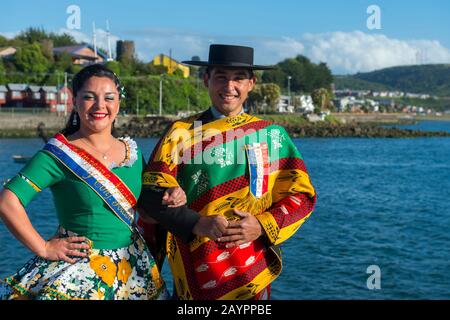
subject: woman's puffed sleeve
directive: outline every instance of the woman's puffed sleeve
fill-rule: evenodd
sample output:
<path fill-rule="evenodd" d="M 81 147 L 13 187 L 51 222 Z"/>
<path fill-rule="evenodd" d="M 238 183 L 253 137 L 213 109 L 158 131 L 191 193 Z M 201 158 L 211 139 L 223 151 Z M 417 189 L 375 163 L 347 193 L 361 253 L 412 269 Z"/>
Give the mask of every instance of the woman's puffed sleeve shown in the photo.
<path fill-rule="evenodd" d="M 50 155 L 44 151 L 40 151 L 33 156 L 33 157 L 20 171 L 20 172 L 3 187 L 13 192 L 19 199 L 25 208 L 37 194 L 44 189 L 53 185 L 62 180 L 64 176 L 63 170 L 60 164 Z"/>

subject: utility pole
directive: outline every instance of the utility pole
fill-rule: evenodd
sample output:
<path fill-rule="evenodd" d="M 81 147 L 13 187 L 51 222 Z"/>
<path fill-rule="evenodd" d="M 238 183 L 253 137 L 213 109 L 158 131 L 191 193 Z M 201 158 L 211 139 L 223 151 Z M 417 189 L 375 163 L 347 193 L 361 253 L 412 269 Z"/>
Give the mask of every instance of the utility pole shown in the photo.
<path fill-rule="evenodd" d="M 137 94 L 137 100 L 136 104 L 137 102 L 136 111 L 136 116 L 139 117 L 139 94 Z"/>
<path fill-rule="evenodd" d="M 163 75 L 160 76 L 159 94 L 159 116 L 163 115 L 162 114 L 162 85 Z"/>
<path fill-rule="evenodd" d="M 289 96 L 288 102 L 289 100 L 288 106 L 292 105 L 291 104 L 291 96 L 290 85 L 290 81 L 292 77 L 290 76 L 287 77 L 288 81 L 288 98 Z"/>
<path fill-rule="evenodd" d="M 107 61 L 112 61 L 112 52 L 110 38 L 110 37 L 109 20 L 106 20 L 107 35 L 108 51 L 108 57 Z"/>
<path fill-rule="evenodd" d="M 190 100 L 188 95 L 187 97 L 187 102 L 188 116 L 190 115 Z"/>
<path fill-rule="evenodd" d="M 67 72 L 64 72 L 64 115 L 66 118 L 67 114 L 67 97 L 68 93 L 67 82 Z"/>
<path fill-rule="evenodd" d="M 197 100 L 198 102 L 199 91 L 200 75 L 200 68 L 198 68 L 197 73 L 196 86 L 196 90 Z"/>
<path fill-rule="evenodd" d="M 97 48 L 96 37 L 96 33 L 95 22 L 93 22 L 93 37 L 94 53 L 94 60 L 95 58 L 94 63 L 98 62 L 97 61 Z"/>

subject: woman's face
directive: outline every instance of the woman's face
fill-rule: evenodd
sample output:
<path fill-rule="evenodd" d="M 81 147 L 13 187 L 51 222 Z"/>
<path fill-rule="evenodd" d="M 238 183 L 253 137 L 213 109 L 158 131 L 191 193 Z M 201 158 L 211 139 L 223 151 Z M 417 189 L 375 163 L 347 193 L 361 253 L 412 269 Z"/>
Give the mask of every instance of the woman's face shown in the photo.
<path fill-rule="evenodd" d="M 119 111 L 119 103 L 120 105 L 119 94 L 115 82 L 109 78 L 93 76 L 86 81 L 83 86 L 78 92 L 75 98 L 75 106 L 80 118 L 80 129 L 97 133 L 105 131 L 111 132 L 112 124 Z"/>

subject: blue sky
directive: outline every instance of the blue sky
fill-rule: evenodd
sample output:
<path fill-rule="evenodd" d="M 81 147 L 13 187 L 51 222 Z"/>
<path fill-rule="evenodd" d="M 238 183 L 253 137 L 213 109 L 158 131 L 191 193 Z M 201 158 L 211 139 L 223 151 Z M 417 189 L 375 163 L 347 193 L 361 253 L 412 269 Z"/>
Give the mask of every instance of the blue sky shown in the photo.
<path fill-rule="evenodd" d="M 335 73 L 350 73 L 373 70 L 388 66 L 421 63 L 450 63 L 450 1 L 443 0 L 415 1 L 348 0 L 334 1 L 329 0 L 299 1 L 230 0 L 225 2 L 199 0 L 183 1 L 129 1 L 42 0 L 38 1 L 23 0 L 16 2 L 10 1 L 1 3 L 3 16 L 0 22 L 0 34 L 10 37 L 31 26 L 42 27 L 48 31 L 72 33 L 77 40 L 91 41 L 93 21 L 98 29 L 97 38 L 101 46 L 106 48 L 106 19 L 110 22 L 112 39 L 134 40 L 139 58 L 148 62 L 155 54 L 172 52 L 172 56 L 178 60 L 187 60 L 196 55 L 206 59 L 209 43 L 228 43 L 255 46 L 255 63 L 272 64 L 301 53 L 315 62 L 325 61 Z M 68 29 L 67 21 L 70 16 L 66 11 L 71 4 L 80 7 L 81 29 Z M 372 15 L 367 13 L 369 5 L 377 5 L 380 10 L 380 29 L 368 29 L 366 20 Z"/>

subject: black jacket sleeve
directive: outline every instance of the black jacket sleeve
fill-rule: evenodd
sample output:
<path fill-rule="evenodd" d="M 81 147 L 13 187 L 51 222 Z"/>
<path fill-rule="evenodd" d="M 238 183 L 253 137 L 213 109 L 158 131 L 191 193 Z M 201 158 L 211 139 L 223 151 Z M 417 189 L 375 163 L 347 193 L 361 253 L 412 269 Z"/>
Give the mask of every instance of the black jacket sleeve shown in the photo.
<path fill-rule="evenodd" d="M 153 186 L 144 186 L 138 201 L 138 206 L 144 209 L 146 214 L 160 223 L 164 227 L 176 236 L 180 238 L 183 242 L 187 243 L 193 239 L 194 235 L 192 232 L 193 228 L 200 218 L 200 214 L 186 206 L 170 208 L 166 205 L 162 205 L 162 198 L 166 189 L 164 188 Z"/>

